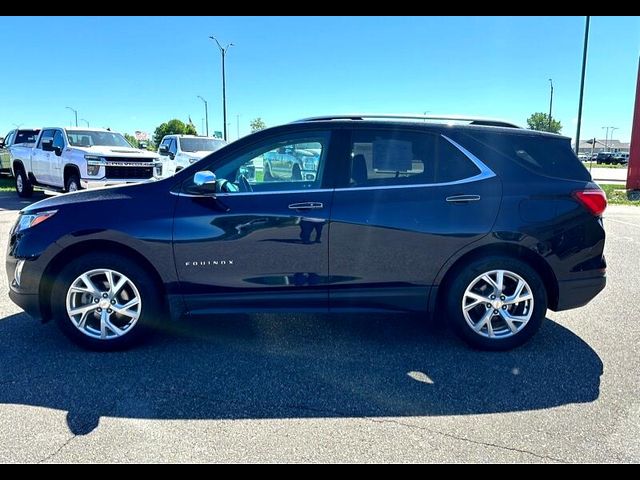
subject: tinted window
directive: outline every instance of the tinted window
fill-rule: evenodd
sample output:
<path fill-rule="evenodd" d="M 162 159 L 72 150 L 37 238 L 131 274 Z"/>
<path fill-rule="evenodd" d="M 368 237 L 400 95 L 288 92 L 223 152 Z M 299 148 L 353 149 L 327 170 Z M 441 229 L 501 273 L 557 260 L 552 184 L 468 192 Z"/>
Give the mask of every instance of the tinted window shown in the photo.
<path fill-rule="evenodd" d="M 351 173 L 350 186 L 355 187 L 419 184 L 433 184 L 451 182 L 473 177 L 481 171 L 461 152 L 442 136 L 436 134 L 416 132 L 405 132 L 393 130 L 384 130 L 370 131 L 354 131 L 351 147 Z"/>
<path fill-rule="evenodd" d="M 513 161 L 531 171 L 547 176 L 587 181 L 591 180 L 590 174 L 584 165 L 577 157 L 571 147 L 569 139 L 560 137 L 550 137 L 538 135 L 508 134 L 500 133 L 472 132 L 470 136 L 488 150 L 487 154 L 498 153 L 510 161 Z M 482 158 L 482 154 L 476 153 Z"/>
<path fill-rule="evenodd" d="M 168 148 L 169 152 L 175 155 L 177 151 L 176 139 L 174 138 L 173 137 L 170 141 L 169 147 Z"/>
<path fill-rule="evenodd" d="M 28 143 L 35 143 L 39 130 L 19 130 L 13 143 L 15 144 Z"/>
<path fill-rule="evenodd" d="M 4 139 L 4 143 L 8 146 L 13 144 L 12 141 L 14 131 L 10 131 L 6 136 Z"/>

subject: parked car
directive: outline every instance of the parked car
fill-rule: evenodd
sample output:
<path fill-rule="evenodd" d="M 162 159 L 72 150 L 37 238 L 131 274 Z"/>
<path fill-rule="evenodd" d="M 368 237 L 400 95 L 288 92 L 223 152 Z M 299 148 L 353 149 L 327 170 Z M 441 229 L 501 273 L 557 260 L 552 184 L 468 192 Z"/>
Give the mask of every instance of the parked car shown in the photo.
<path fill-rule="evenodd" d="M 614 152 L 599 152 L 596 157 L 596 163 L 599 164 L 613 164 L 617 163 L 614 158 L 615 154 Z"/>
<path fill-rule="evenodd" d="M 34 128 L 12 129 L 0 142 L 0 173 L 11 174 L 11 167 L 10 150 L 14 145 L 33 146 L 40 129 Z"/>
<path fill-rule="evenodd" d="M 579 160 L 580 160 L 584 162 L 588 161 L 590 157 L 588 154 L 583 153 L 579 153 L 577 156 Z"/>
<path fill-rule="evenodd" d="M 628 164 L 629 160 L 629 153 L 621 152 L 616 152 L 613 156 L 613 160 L 615 163 L 622 164 Z"/>
<path fill-rule="evenodd" d="M 148 181 L 161 175 L 161 165 L 155 153 L 133 148 L 120 133 L 102 129 L 74 128 L 44 128 L 38 135 L 35 144 L 16 145 L 11 148 L 11 166 L 15 179 L 16 193 L 23 198 L 31 196 L 34 186 L 68 192 L 72 192 L 82 189 Z"/>
<path fill-rule="evenodd" d="M 321 145 L 316 143 L 309 144 L 297 144 L 284 146 L 264 154 L 262 159 L 264 176 L 265 181 L 313 181 L 317 174 Z"/>
<path fill-rule="evenodd" d="M 215 151 L 223 147 L 226 143 L 224 140 L 213 137 L 201 137 L 190 135 L 180 135 L 174 134 L 164 136 L 158 148 L 158 153 L 163 162 L 163 176 L 170 176 L 194 163 Z"/>
<path fill-rule="evenodd" d="M 605 287 L 604 231 L 602 215 L 607 198 L 572 151 L 568 137 L 522 129 L 503 122 L 473 120 L 462 125 L 443 117 L 435 123 L 397 120 L 393 117 L 338 116 L 308 119 L 256 132 L 224 147 L 170 178 L 155 182 L 49 198 L 24 208 L 11 231 L 6 263 L 11 299 L 34 317 L 55 320 L 66 335 L 86 348 L 105 350 L 129 347 L 162 321 L 176 321 L 185 315 L 262 311 L 415 312 L 448 320 L 457 333 L 473 347 L 496 350 L 514 348 L 534 336 L 549 309 L 562 310 L 584 306 Z M 280 151 L 299 151 L 301 144 L 318 152 L 314 178 L 271 181 L 257 174 L 251 182 L 244 173 L 247 167 Z"/>

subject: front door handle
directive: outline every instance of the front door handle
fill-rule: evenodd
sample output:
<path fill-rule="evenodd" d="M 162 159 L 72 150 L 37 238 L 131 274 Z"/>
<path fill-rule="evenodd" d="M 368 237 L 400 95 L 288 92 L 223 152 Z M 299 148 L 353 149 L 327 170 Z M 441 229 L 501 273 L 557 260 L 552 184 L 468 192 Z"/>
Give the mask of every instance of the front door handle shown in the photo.
<path fill-rule="evenodd" d="M 482 198 L 478 195 L 456 195 L 452 196 L 446 197 L 446 201 L 450 203 L 466 203 L 474 201 L 478 201 Z"/>
<path fill-rule="evenodd" d="M 291 204 L 287 207 L 291 210 L 296 210 L 300 211 L 303 210 L 307 210 L 322 209 L 323 207 L 323 203 L 319 202 L 300 202 L 302 203 L 297 203 Z"/>

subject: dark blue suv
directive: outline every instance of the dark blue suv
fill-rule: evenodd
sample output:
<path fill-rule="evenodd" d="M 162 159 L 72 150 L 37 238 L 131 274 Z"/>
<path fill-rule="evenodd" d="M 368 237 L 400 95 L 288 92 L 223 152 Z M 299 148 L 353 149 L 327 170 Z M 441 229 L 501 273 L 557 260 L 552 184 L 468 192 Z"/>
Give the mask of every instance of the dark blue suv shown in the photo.
<path fill-rule="evenodd" d="M 24 209 L 11 233 L 7 262 L 11 299 L 36 318 L 56 320 L 67 336 L 87 348 L 107 350 L 129 346 L 161 321 L 220 312 L 294 311 L 301 312 L 410 311 L 447 319 L 460 336 L 476 348 L 502 350 L 522 344 L 537 331 L 547 312 L 584 306 L 605 287 L 604 230 L 601 216 L 607 199 L 573 152 L 567 137 L 521 129 L 503 122 L 470 119 L 343 116 L 308 119 L 254 133 L 223 148 L 169 178 L 156 182 L 70 194 L 43 200 Z M 313 175 L 265 174 L 264 159 L 284 150 L 309 152 L 317 161 L 309 162 Z"/>

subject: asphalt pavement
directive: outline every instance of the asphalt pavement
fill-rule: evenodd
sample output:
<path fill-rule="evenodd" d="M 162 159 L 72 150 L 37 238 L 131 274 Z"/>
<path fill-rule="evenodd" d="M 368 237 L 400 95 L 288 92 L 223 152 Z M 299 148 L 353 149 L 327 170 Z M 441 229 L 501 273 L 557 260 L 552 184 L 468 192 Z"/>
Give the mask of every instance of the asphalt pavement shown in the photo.
<path fill-rule="evenodd" d="M 401 315 L 243 315 L 219 316 L 173 325 L 141 347 L 127 352 L 102 354 L 83 351 L 68 342 L 52 324 L 41 325 L 24 314 L 2 293 L 0 299 L 0 462 L 631 462 L 640 462 L 640 307 L 640 207 L 610 206 L 606 214 L 608 288 L 585 308 L 561 313 L 550 312 L 540 332 L 528 345 L 509 352 L 494 353 L 471 351 L 447 330 L 426 326 L 420 317 Z M 8 232 L 22 203 L 12 194 L 0 194 L 0 243 L 6 246 Z M 6 278 L 0 274 L 0 291 L 7 292 Z"/>

